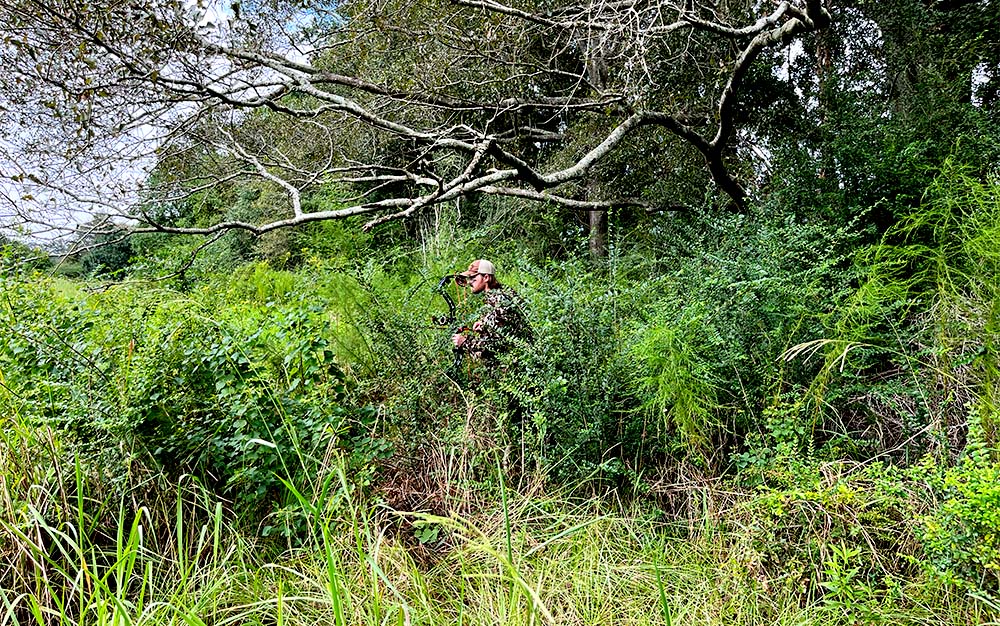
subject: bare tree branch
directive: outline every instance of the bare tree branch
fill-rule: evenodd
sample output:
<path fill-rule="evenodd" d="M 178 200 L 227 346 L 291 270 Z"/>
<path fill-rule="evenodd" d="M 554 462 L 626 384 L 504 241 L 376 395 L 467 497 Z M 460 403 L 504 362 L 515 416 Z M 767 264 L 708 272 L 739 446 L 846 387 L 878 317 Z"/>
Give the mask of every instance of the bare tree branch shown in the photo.
<path fill-rule="evenodd" d="M 343 2 L 335 8 L 279 0 L 245 17 L 216 16 L 217 26 L 207 27 L 205 14 L 182 0 L 137 1 L 13 0 L 0 9 L 0 28 L 20 33 L 0 48 L 0 59 L 19 79 L 0 90 L 0 108 L 17 101 L 21 127 L 35 126 L 36 134 L 10 132 L 0 147 L 21 170 L 7 178 L 22 190 L 15 210 L 26 223 L 57 223 L 41 204 L 63 208 L 69 232 L 73 214 L 100 211 L 131 231 L 213 235 L 233 228 L 257 234 L 318 221 L 364 216 L 367 228 L 417 215 L 425 209 L 469 195 L 498 195 L 588 211 L 623 206 L 653 210 L 646 202 L 621 197 L 574 199 L 566 186 L 591 179 L 614 155 L 642 141 L 644 129 L 660 129 L 702 154 L 708 175 L 738 210 L 746 207 L 747 191 L 729 167 L 742 90 L 753 65 L 801 36 L 828 27 L 831 15 L 821 0 L 781 0 L 767 13 L 753 5 L 725 7 L 688 1 L 615 0 L 554 4 L 545 13 L 528 2 L 512 5 L 493 0 Z M 251 221 L 221 215 L 209 226 L 177 222 L 184 203 L 250 183 L 272 189 L 280 199 Z M 320 189 L 337 189 L 339 205 L 312 210 L 308 195 Z M 681 93 L 671 82 L 684 71 L 702 76 L 702 87 Z M 130 188 L 116 170 L 133 172 L 138 182 Z"/>

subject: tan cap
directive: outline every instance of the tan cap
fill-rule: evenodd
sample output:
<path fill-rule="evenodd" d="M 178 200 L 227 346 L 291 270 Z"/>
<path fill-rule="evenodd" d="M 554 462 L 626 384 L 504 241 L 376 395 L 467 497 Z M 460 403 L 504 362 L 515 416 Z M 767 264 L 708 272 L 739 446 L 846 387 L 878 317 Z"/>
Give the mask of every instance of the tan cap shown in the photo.
<path fill-rule="evenodd" d="M 467 271 L 461 273 L 462 276 L 475 276 L 476 274 L 495 275 L 495 270 L 494 265 L 489 261 L 481 259 L 471 263 Z"/>

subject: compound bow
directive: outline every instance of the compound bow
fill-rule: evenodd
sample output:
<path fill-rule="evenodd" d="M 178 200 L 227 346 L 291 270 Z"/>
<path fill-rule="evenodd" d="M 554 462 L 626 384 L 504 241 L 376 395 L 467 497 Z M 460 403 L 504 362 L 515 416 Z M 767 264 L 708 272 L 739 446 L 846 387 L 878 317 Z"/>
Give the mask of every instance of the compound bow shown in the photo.
<path fill-rule="evenodd" d="M 448 274 L 441 278 L 435 290 L 446 302 L 448 306 L 448 313 L 432 317 L 433 323 L 440 327 L 447 327 L 451 329 L 451 334 L 460 334 L 470 329 L 466 326 L 457 324 L 457 304 L 448 292 L 446 288 L 449 282 L 453 281 L 460 287 L 466 284 L 466 277 L 461 274 Z M 465 351 L 460 347 L 455 346 L 453 350 L 454 357 L 451 371 L 454 377 L 460 374 Z"/>

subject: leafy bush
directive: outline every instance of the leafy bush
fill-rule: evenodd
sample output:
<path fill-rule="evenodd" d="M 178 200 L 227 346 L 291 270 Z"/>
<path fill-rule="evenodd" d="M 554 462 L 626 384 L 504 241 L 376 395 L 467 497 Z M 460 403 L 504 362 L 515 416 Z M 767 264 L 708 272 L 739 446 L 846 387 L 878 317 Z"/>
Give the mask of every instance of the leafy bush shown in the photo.
<path fill-rule="evenodd" d="M 920 480 L 913 480 L 898 469 L 877 464 L 861 467 L 852 464 L 811 462 L 791 457 L 774 461 L 773 471 L 783 473 L 784 485 L 759 488 L 742 498 L 724 518 L 722 531 L 732 531 L 729 549 L 732 556 L 731 575 L 750 581 L 768 580 L 774 591 L 794 591 L 814 602 L 821 602 L 830 620 L 843 620 L 848 623 L 890 620 L 907 600 L 901 584 L 920 575 L 914 564 L 922 555 L 912 520 L 927 510 L 929 490 Z"/>
<path fill-rule="evenodd" d="M 619 296 L 608 276 L 588 270 L 581 263 L 565 262 L 534 270 L 531 284 L 520 290 L 526 301 L 534 337 L 531 343 L 520 346 L 504 360 L 499 381 L 493 388 L 494 401 L 500 409 L 501 440 L 512 443 L 520 452 L 524 464 L 562 481 L 602 475 L 614 467 L 603 464 L 609 459 L 621 456 L 629 435 L 624 432 L 632 405 L 625 392 L 625 375 L 621 364 L 619 328 L 616 305 Z"/>
<path fill-rule="evenodd" d="M 731 449 L 742 450 L 765 430 L 760 415 L 770 407 L 799 403 L 787 394 L 806 389 L 818 366 L 802 361 L 787 363 L 780 357 L 788 347 L 822 329 L 823 320 L 847 294 L 852 275 L 848 256 L 857 236 L 855 223 L 836 226 L 770 215 L 765 206 L 752 216 L 690 216 L 668 220 L 659 225 L 661 248 L 646 256 L 632 255 L 626 281 L 639 281 L 646 291 L 628 311 L 626 343 L 638 396 L 652 424 L 675 441 L 666 447 L 722 467 Z M 814 417 L 798 406 L 796 412 L 812 439 Z"/>
<path fill-rule="evenodd" d="M 940 498 L 938 505 L 920 521 L 919 534 L 925 552 L 925 562 L 945 581 L 969 590 L 984 590 L 993 594 L 1000 589 L 1000 464 L 990 460 L 990 456 L 980 451 L 967 456 L 957 466 L 941 471 L 928 463 L 919 468 Z"/>
<path fill-rule="evenodd" d="M 203 302 L 168 291 L 120 287 L 91 295 L 53 281 L 30 284 L 6 282 L 7 304 L 3 326 L 10 339 L 0 347 L 0 365 L 10 394 L 7 399 L 29 423 L 50 425 L 68 436 L 67 442 L 86 458 L 105 465 L 111 475 L 127 476 L 132 442 L 154 458 L 168 474 L 193 473 L 232 499 L 242 511 L 266 514 L 284 492 L 282 480 L 312 480 L 331 456 L 347 455 L 359 485 L 371 483 L 375 461 L 390 449 L 375 430 L 372 410 L 348 406 L 346 377 L 334 357 L 331 322 L 322 306 L 296 296 L 283 303 L 269 299 L 254 306 L 243 300 L 227 306 L 208 298 Z"/>

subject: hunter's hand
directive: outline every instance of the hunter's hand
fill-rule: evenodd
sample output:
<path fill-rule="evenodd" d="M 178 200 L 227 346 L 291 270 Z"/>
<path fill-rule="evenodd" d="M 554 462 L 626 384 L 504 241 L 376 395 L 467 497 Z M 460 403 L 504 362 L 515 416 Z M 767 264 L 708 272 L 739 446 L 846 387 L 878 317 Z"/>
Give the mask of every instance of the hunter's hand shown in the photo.
<path fill-rule="evenodd" d="M 458 348 L 462 347 L 466 340 L 467 339 L 465 335 L 457 333 L 452 336 L 452 340 L 455 347 Z"/>

